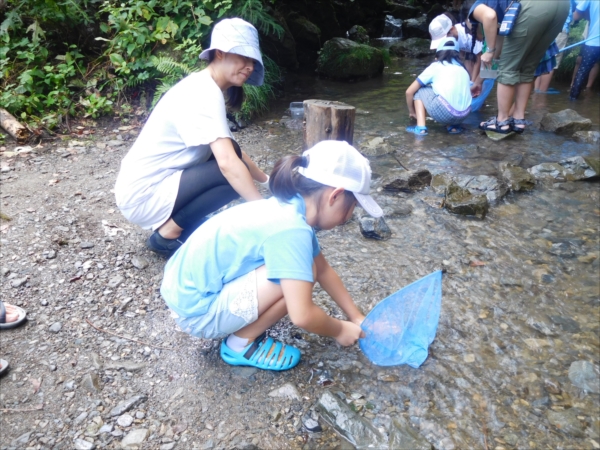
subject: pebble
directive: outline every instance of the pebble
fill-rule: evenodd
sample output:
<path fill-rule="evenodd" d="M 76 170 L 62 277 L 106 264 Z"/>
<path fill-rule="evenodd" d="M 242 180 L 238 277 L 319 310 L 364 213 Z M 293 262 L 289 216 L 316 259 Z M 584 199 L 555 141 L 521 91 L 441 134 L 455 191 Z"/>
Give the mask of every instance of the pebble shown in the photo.
<path fill-rule="evenodd" d="M 285 398 L 293 400 L 300 400 L 301 398 L 299 393 L 297 389 L 294 385 L 290 383 L 286 383 L 280 387 L 271 391 L 268 395 L 271 397 L 280 398 Z"/>
<path fill-rule="evenodd" d="M 149 262 L 144 258 L 140 256 L 136 255 L 134 255 L 131 261 L 133 266 L 137 268 L 138 269 L 142 270 L 148 267 L 149 266 Z"/>
<path fill-rule="evenodd" d="M 81 423 L 88 417 L 88 413 L 87 412 L 83 412 L 77 416 L 73 421 L 73 425 L 77 425 Z"/>
<path fill-rule="evenodd" d="M 48 259 L 55 259 L 57 255 L 57 252 L 54 250 L 50 250 L 45 254 L 45 258 Z"/>
<path fill-rule="evenodd" d="M 560 411 L 554 411 L 550 410 L 547 412 L 547 416 L 550 423 L 559 430 L 567 435 L 575 437 L 584 437 L 584 430 L 582 425 L 573 409 L 568 410 Z"/>
<path fill-rule="evenodd" d="M 111 433 L 113 430 L 114 425 L 111 422 L 110 424 L 106 424 L 101 427 L 98 431 L 99 434 L 106 433 Z"/>
<path fill-rule="evenodd" d="M 77 450 L 92 450 L 96 447 L 93 442 L 90 442 L 86 440 L 82 439 L 75 439 L 74 442 L 74 449 Z"/>
<path fill-rule="evenodd" d="M 17 278 L 12 280 L 11 282 L 11 286 L 14 288 L 18 288 L 26 284 L 28 279 L 26 278 L 28 277 L 24 277 L 22 278 Z"/>
<path fill-rule="evenodd" d="M 95 393 L 101 390 L 98 375 L 95 373 L 89 373 L 84 375 L 81 382 L 81 386 L 88 391 L 92 393 Z"/>
<path fill-rule="evenodd" d="M 80 243 L 80 248 L 85 249 L 93 248 L 94 247 L 94 243 L 85 241 Z"/>
<path fill-rule="evenodd" d="M 58 333 L 62 328 L 62 323 L 60 322 L 56 322 L 49 327 L 49 331 L 53 333 Z"/>
<path fill-rule="evenodd" d="M 133 429 L 121 442 L 121 446 L 125 449 L 136 447 L 140 445 L 147 437 L 150 431 L 146 429 Z"/>
<path fill-rule="evenodd" d="M 159 450 L 171 450 L 175 447 L 176 443 L 175 442 L 171 442 L 171 443 L 162 444 L 159 448 Z"/>
<path fill-rule="evenodd" d="M 575 361 L 570 366 L 568 374 L 570 380 L 575 386 L 585 390 L 596 394 L 600 393 L 600 370 L 588 361 Z"/>
<path fill-rule="evenodd" d="M 114 408 L 110 411 L 109 415 L 112 417 L 119 416 L 133 408 L 147 399 L 147 397 L 142 395 L 138 395 L 126 400 L 121 402 Z"/>
<path fill-rule="evenodd" d="M 145 413 L 141 411 L 137 411 L 135 415 L 136 419 L 138 419 L 140 420 L 145 418 Z"/>
<path fill-rule="evenodd" d="M 124 277 L 120 275 L 117 275 L 115 276 L 109 280 L 108 285 L 111 288 L 116 288 L 124 281 Z"/>
<path fill-rule="evenodd" d="M 134 419 L 131 415 L 127 414 L 124 414 L 119 417 L 118 416 L 117 423 L 118 425 L 124 427 L 129 427 L 133 423 Z"/>
<path fill-rule="evenodd" d="M 48 303 L 47 299 L 42 299 L 40 302 L 41 306 L 47 306 L 48 304 Z"/>

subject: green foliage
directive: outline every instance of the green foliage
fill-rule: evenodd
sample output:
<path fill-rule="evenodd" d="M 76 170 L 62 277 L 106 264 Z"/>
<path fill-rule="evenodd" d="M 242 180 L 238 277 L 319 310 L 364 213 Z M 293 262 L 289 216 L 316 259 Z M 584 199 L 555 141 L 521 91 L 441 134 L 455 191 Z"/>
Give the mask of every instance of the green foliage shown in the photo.
<path fill-rule="evenodd" d="M 263 55 L 263 62 L 265 69 L 265 77 L 263 86 L 253 86 L 246 84 L 243 86 L 244 92 L 246 98 L 243 104 L 240 112 L 235 115 L 248 119 L 256 115 L 264 112 L 268 110 L 269 102 L 276 97 L 275 87 L 281 82 L 282 76 L 281 70 L 274 61 L 265 55 Z"/>
<path fill-rule="evenodd" d="M 50 128 L 58 124 L 66 114 L 91 117 L 132 110 L 129 100 L 131 89 L 156 90 L 155 101 L 169 88 L 186 75 L 201 68 L 198 56 L 202 49 L 201 42 L 208 40 L 213 22 L 225 17 L 240 16 L 251 22 L 264 33 L 282 34 L 283 30 L 268 13 L 260 0 L 7 0 L 7 12 L 0 26 L 0 104 L 13 114 L 28 122 L 38 122 Z M 243 110 L 246 117 L 266 107 L 272 95 L 272 86 L 268 85 L 262 88 L 248 90 L 248 101 Z M 279 69 L 272 63 L 273 76 L 278 79 Z"/>
<path fill-rule="evenodd" d="M 555 79 L 563 81 L 571 81 L 577 58 L 579 56 L 581 49 L 581 45 L 565 52 L 566 53 L 563 57 L 559 67 L 555 70 Z M 583 31 L 584 31 L 586 22 L 582 20 L 575 26 L 571 28 L 568 39 L 567 46 L 574 44 L 583 40 Z"/>

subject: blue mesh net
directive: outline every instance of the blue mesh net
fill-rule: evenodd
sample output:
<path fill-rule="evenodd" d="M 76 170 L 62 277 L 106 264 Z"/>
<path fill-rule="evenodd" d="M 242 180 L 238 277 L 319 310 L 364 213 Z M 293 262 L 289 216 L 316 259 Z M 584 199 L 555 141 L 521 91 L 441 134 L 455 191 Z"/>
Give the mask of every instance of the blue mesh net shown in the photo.
<path fill-rule="evenodd" d="M 483 79 L 482 90 L 480 95 L 472 99 L 471 108 L 471 112 L 475 112 L 479 110 L 483 105 L 485 101 L 489 95 L 495 83 L 495 79 Z"/>
<path fill-rule="evenodd" d="M 436 271 L 396 292 L 379 303 L 373 309 L 366 317 L 362 324 L 366 337 L 359 340 L 360 349 L 375 365 L 386 366 L 405 364 L 417 369 L 426 359 L 428 355 L 428 348 L 435 337 L 441 309 L 442 271 Z"/>

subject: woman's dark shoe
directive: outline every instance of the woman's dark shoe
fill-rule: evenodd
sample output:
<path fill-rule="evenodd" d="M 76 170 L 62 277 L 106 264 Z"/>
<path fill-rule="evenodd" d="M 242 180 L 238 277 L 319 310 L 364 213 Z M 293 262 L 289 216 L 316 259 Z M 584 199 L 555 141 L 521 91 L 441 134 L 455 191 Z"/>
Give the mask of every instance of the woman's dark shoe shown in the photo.
<path fill-rule="evenodd" d="M 507 134 L 512 131 L 511 122 L 511 118 L 504 121 L 498 121 L 496 117 L 492 117 L 485 122 L 480 123 L 479 128 L 484 131 L 490 131 L 503 134 Z"/>
<path fill-rule="evenodd" d="M 150 250 L 164 257 L 168 258 L 174 254 L 181 246 L 183 243 L 183 241 L 179 239 L 167 239 L 163 237 L 156 231 L 147 239 L 146 245 Z"/>
<path fill-rule="evenodd" d="M 511 130 L 518 134 L 522 134 L 525 130 L 526 125 L 528 125 L 527 121 L 524 119 L 514 119 L 514 117 L 511 121 Z"/>

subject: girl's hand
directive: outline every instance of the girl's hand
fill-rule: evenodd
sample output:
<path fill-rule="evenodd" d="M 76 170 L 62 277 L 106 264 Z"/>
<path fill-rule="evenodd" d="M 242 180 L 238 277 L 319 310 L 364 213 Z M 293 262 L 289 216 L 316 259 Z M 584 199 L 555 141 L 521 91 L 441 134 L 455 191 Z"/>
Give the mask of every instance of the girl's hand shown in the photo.
<path fill-rule="evenodd" d="M 343 346 L 349 346 L 354 344 L 360 338 L 365 336 L 364 332 L 361 330 L 360 326 L 352 322 L 346 321 L 341 321 L 342 326 L 339 334 L 335 338 L 338 343 Z"/>
<path fill-rule="evenodd" d="M 409 118 L 414 121 L 418 120 L 417 119 L 416 112 L 409 112 Z"/>
<path fill-rule="evenodd" d="M 474 98 L 480 95 L 482 90 L 482 85 L 477 83 L 475 83 L 470 87 L 472 97 Z"/>

